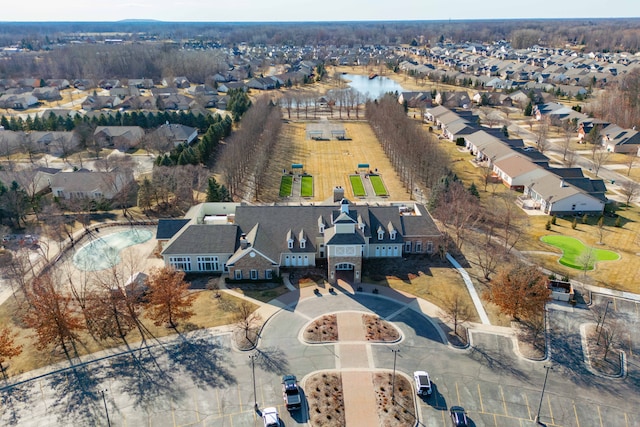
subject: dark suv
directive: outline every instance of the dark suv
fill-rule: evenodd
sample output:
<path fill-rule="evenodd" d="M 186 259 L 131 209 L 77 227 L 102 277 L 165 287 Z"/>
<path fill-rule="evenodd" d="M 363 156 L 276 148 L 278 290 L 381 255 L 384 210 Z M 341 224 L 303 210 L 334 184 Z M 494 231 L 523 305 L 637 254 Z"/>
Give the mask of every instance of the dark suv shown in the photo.
<path fill-rule="evenodd" d="M 293 410 L 301 408 L 301 396 L 296 377 L 293 375 L 286 375 L 282 377 L 283 399 L 284 397 L 285 405 L 287 410 Z"/>
<path fill-rule="evenodd" d="M 464 408 L 458 406 L 454 406 L 450 408 L 450 414 L 453 427 L 468 427 L 469 425 Z"/>

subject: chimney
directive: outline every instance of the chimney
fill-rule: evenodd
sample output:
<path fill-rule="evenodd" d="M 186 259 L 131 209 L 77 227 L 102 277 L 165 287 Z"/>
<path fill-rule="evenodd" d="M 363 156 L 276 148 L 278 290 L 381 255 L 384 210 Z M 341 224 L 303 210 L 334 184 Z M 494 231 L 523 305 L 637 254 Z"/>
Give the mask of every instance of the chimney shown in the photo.
<path fill-rule="evenodd" d="M 240 239 L 240 245 L 241 249 L 245 249 L 247 248 L 249 244 L 247 239 L 246 238 L 246 234 L 242 233 Z"/>
<path fill-rule="evenodd" d="M 333 200 L 334 202 L 338 202 L 342 200 L 344 197 L 344 189 L 340 186 L 335 186 L 333 192 Z"/>

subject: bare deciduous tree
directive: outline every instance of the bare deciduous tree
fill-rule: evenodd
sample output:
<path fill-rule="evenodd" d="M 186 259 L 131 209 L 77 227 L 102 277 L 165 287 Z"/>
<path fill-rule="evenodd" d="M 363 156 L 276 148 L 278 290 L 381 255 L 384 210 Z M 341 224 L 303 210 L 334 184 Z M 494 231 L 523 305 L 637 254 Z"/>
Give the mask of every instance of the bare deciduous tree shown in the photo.
<path fill-rule="evenodd" d="M 446 295 L 443 301 L 442 306 L 443 314 L 445 318 L 454 325 L 454 333 L 458 336 L 458 326 L 473 319 L 475 312 L 468 301 L 468 295 L 464 295 L 463 292 L 458 289 L 454 289 Z"/>

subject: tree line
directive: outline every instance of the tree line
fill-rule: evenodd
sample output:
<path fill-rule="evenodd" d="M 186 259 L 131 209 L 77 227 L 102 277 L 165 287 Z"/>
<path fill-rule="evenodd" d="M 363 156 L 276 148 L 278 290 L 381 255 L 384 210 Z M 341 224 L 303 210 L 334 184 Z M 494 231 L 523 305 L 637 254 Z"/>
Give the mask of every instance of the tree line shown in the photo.
<path fill-rule="evenodd" d="M 177 124 L 196 128 L 201 132 L 205 132 L 217 120 L 210 114 L 194 113 L 193 111 L 167 112 L 169 111 L 147 112 L 138 111 L 125 112 L 118 111 L 113 114 L 87 115 L 76 114 L 72 117 L 68 115 L 57 115 L 51 111 L 45 119 L 37 115 L 29 115 L 24 119 L 20 116 L 0 116 L 0 124 L 5 130 L 18 131 L 72 131 L 84 123 L 94 129 L 98 126 L 138 126 L 144 129 L 154 129 L 166 123 Z"/>
<path fill-rule="evenodd" d="M 217 165 L 231 194 L 239 194 L 244 184 L 252 185 L 254 199 L 259 199 L 261 189 L 261 181 L 269 165 L 269 160 L 279 136 L 282 125 L 282 110 L 270 100 L 268 96 L 262 96 L 256 100 L 243 117 L 239 127 L 224 143 Z"/>
<path fill-rule="evenodd" d="M 424 132 L 420 123 L 407 117 L 403 107 L 393 94 L 387 94 L 379 100 L 366 102 L 365 115 L 382 146 L 385 153 L 391 162 L 407 190 L 411 192 L 418 183 L 429 189 L 433 188 L 440 178 L 449 172 L 449 161 L 445 153 L 438 147 L 438 140 L 434 135 Z"/>

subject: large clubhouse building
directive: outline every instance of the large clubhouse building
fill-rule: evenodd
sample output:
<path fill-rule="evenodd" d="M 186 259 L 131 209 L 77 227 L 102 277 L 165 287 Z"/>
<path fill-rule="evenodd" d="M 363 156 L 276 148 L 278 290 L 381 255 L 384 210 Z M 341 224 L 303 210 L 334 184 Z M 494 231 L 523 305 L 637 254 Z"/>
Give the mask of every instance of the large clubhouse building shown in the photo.
<path fill-rule="evenodd" d="M 207 272 L 228 273 L 231 279 L 242 280 L 269 279 L 280 274 L 281 268 L 301 268 L 326 264 L 328 282 L 335 283 L 339 277 L 357 284 L 361 282 L 363 259 L 401 257 L 410 254 L 433 254 L 441 248 L 443 236 L 425 207 L 415 202 L 390 202 L 384 205 L 354 205 L 344 198 L 329 205 L 275 206 L 252 206 L 236 203 L 205 203 L 195 206 L 181 219 L 163 219 L 159 221 L 156 237 L 163 246 L 162 254 L 165 264 L 187 272 Z"/>

